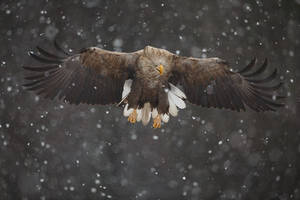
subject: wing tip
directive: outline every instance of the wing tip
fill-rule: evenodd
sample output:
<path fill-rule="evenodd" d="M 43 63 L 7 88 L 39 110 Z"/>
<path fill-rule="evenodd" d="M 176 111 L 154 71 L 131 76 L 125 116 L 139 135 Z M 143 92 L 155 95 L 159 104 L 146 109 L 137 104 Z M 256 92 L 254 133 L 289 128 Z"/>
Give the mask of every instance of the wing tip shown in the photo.
<path fill-rule="evenodd" d="M 250 62 L 246 65 L 247 66 L 242 69 L 237 71 L 237 73 L 243 74 L 244 73 L 250 71 L 257 61 L 256 57 L 253 57 Z"/>
<path fill-rule="evenodd" d="M 71 56 L 71 54 L 64 50 L 58 43 L 57 37 L 56 36 L 53 42 L 55 48 L 60 52 L 68 56 Z"/>

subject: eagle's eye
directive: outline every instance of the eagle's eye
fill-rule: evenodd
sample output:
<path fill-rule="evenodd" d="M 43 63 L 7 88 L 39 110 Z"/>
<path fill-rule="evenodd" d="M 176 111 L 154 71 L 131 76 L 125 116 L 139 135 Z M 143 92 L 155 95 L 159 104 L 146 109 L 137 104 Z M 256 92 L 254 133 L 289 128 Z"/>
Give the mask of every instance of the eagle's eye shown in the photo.
<path fill-rule="evenodd" d="M 161 64 L 159 65 L 155 68 L 159 73 L 161 76 L 163 74 L 164 70 L 164 66 Z"/>

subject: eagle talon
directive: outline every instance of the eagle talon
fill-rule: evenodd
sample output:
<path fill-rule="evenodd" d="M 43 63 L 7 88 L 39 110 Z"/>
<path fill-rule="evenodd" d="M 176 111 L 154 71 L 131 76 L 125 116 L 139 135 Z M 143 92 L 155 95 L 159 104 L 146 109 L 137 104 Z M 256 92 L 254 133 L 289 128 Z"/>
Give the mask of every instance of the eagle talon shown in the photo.
<path fill-rule="evenodd" d="M 160 115 L 157 115 L 154 119 L 153 124 L 153 128 L 157 129 L 155 128 L 161 128 L 161 119 Z"/>
<path fill-rule="evenodd" d="M 135 108 L 132 113 L 129 115 L 128 120 L 130 123 L 135 123 L 137 120 L 137 112 Z"/>

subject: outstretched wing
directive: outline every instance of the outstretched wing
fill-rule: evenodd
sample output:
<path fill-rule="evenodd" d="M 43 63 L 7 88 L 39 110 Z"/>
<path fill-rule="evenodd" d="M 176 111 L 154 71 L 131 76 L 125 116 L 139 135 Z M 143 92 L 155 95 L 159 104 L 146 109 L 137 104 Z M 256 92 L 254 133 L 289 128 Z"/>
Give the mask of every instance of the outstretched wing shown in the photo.
<path fill-rule="evenodd" d="M 275 101 L 283 96 L 276 96 L 276 91 L 283 83 L 279 83 L 273 86 L 265 86 L 275 78 L 277 74 L 276 68 L 272 74 L 264 78 L 258 79 L 257 76 L 264 72 L 267 66 L 267 59 L 260 68 L 253 70 L 256 59 L 253 59 L 247 67 L 238 72 L 232 72 L 229 67 L 226 61 L 216 58 L 201 59 L 184 57 L 176 57 L 172 72 L 174 76 L 171 81 L 176 84 L 176 79 L 182 86 L 187 96 L 187 100 L 192 103 L 206 107 L 225 108 L 238 111 L 245 110 L 245 104 L 249 107 L 256 111 L 273 111 L 277 108 L 284 105 Z"/>
<path fill-rule="evenodd" d="M 55 55 L 37 47 L 39 54 L 36 54 L 32 52 L 29 53 L 30 56 L 44 64 L 36 67 L 30 66 L 24 66 L 25 69 L 32 73 L 24 78 L 30 82 L 23 85 L 27 88 L 26 89 L 35 91 L 38 94 L 50 99 L 57 97 L 66 101 L 72 104 L 86 103 L 89 104 L 107 104 L 116 103 L 121 100 L 122 91 L 125 80 L 133 77 L 137 58 L 138 58 L 140 51 L 129 53 L 120 53 L 108 51 L 93 47 L 85 49 L 78 54 L 70 55 L 61 48 L 55 42 L 55 46 L 57 50 L 65 54 L 65 57 Z"/>

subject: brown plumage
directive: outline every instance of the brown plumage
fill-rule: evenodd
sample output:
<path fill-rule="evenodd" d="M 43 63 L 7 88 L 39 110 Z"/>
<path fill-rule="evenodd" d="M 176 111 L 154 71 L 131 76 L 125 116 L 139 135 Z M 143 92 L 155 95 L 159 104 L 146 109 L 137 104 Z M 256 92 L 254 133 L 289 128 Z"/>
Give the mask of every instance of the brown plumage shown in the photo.
<path fill-rule="evenodd" d="M 55 43 L 56 49 L 65 56 L 58 56 L 37 47 L 39 54 L 30 52 L 29 55 L 46 65 L 34 67 L 30 66 L 23 67 L 32 73 L 24 78 L 30 82 L 23 85 L 29 90 L 33 90 L 38 94 L 50 99 L 58 98 L 72 104 L 86 103 L 91 104 L 125 104 L 124 116 L 128 116 L 128 120 L 133 123 L 140 120 L 146 125 L 152 117 L 154 121 L 153 128 L 159 128 L 162 121 L 167 122 L 170 114 L 175 117 L 179 109 L 185 108 L 185 100 L 197 105 L 205 107 L 225 108 L 238 111 L 245 110 L 245 105 L 256 111 L 273 111 L 284 105 L 276 101 L 283 97 L 277 95 L 276 90 L 280 88 L 282 82 L 272 86 L 264 86 L 276 78 L 277 70 L 267 77 L 259 79 L 255 78 L 265 71 L 267 64 L 267 60 L 257 69 L 253 69 L 256 62 L 255 58 L 246 68 L 238 72 L 231 71 L 227 62 L 218 58 L 195 58 L 178 56 L 165 50 L 148 46 L 141 50 L 130 53 L 113 52 L 94 47 L 87 48 L 76 54 L 70 55 Z M 183 91 L 175 86 L 182 85 Z"/>

